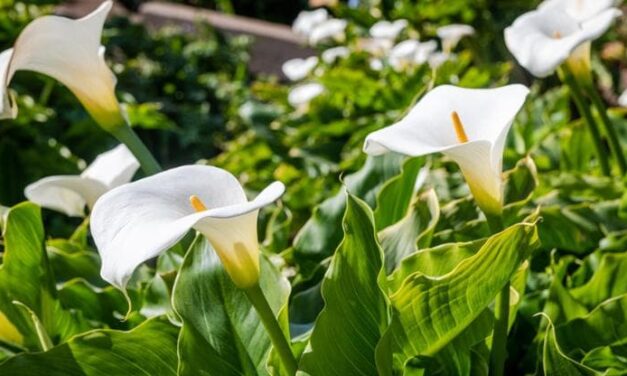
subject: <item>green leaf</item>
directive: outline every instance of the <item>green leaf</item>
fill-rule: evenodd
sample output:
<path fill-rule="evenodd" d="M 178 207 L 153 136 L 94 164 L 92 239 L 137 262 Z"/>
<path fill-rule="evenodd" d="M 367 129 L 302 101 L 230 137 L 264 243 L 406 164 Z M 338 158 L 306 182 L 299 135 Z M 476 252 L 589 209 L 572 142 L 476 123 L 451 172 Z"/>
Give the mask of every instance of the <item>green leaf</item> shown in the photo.
<path fill-rule="evenodd" d="M 571 295 L 590 310 L 609 298 L 618 296 L 627 293 L 627 254 L 606 254 L 602 256 L 599 266 L 590 280 L 584 285 L 570 290 Z"/>
<path fill-rule="evenodd" d="M 271 342 L 256 312 L 243 291 L 237 288 L 226 273 L 218 257 L 205 238 L 200 235 L 189 249 L 175 283 L 173 298 L 174 308 L 183 321 L 178 347 L 180 359 L 179 375 L 267 375 L 266 364 L 271 348 Z M 289 294 L 289 284 L 264 257 L 262 257 L 260 285 L 272 309 L 286 331 L 287 325 L 287 316 L 285 308 Z"/>
<path fill-rule="evenodd" d="M 414 199 L 406 216 L 398 222 L 384 229 L 379 232 L 379 237 L 385 256 L 385 266 L 388 273 L 392 272 L 396 268 L 403 258 L 413 253 L 420 248 L 425 248 L 430 245 L 434 230 L 439 218 L 439 207 L 437 197 L 434 190 L 430 190 L 418 196 Z"/>
<path fill-rule="evenodd" d="M 17 301 L 29 308 L 41 322 L 47 333 L 54 343 L 60 343 L 77 333 L 90 329 L 85 321 L 64 310 L 57 297 L 55 282 L 44 247 L 44 231 L 41 219 L 40 208 L 34 204 L 26 202 L 13 207 L 8 213 L 4 230 L 5 247 L 2 266 L 0 268 L 0 310 L 24 338 L 24 346 L 34 348 L 39 348 L 39 341 L 37 331 L 29 314 L 12 303 Z"/>
<path fill-rule="evenodd" d="M 356 196 L 374 206 L 377 194 L 386 181 L 399 174 L 404 157 L 393 153 L 388 153 L 378 157 L 368 157 L 363 167 L 356 172 L 347 176 L 344 180 L 345 186 L 334 196 L 326 200 L 314 209 L 313 214 L 298 233 L 294 241 L 294 252 L 296 256 L 317 260 L 323 259 L 333 254 L 342 239 L 341 223 L 346 205 L 346 192 Z"/>
<path fill-rule="evenodd" d="M 377 350 L 377 364 L 381 375 L 392 375 L 392 368 L 402 369 L 408 360 L 418 355 L 429 356 L 434 355 L 472 323 L 493 300 L 504 284 L 508 282 L 532 250 L 538 246 L 536 225 L 532 223 L 522 223 L 513 226 L 489 238 L 476 254 L 463 260 L 450 272 L 444 276 L 433 277 L 420 273 L 410 274 L 399 289 L 390 298 L 393 310 L 392 321 Z"/>
<path fill-rule="evenodd" d="M 377 242 L 371 209 L 362 201 L 349 194 L 343 225 L 344 238 L 333 258 L 322 285 L 322 295 L 326 304 L 315 323 L 310 343 L 311 351 L 304 354 L 301 363 L 301 369 L 312 375 L 376 375 L 375 348 L 388 322 L 386 297 L 379 286 L 386 276 L 383 271 L 382 252 Z"/>
<path fill-rule="evenodd" d="M 421 158 L 411 158 L 404 163 L 401 173 L 395 177 L 387 181 L 377 196 L 376 208 L 374 212 L 374 222 L 377 229 L 383 229 L 395 223 L 405 216 L 415 191 L 416 181 L 419 172 L 425 161 Z"/>
<path fill-rule="evenodd" d="M 178 329 L 163 318 L 155 318 L 144 323 L 133 330 L 126 332 L 111 330 L 94 330 L 75 337 L 65 343 L 46 352 L 34 353 L 24 353 L 9 359 L 0 365 L 0 375 L 56 376 L 98 376 L 131 375 L 176 376 L 176 367 L 177 361 L 176 344 Z"/>
<path fill-rule="evenodd" d="M 543 360 L 544 374 L 548 376 L 554 375 L 567 376 L 576 376 L 601 375 L 592 369 L 581 364 L 567 356 L 561 349 L 557 341 L 555 329 L 552 323 L 549 323 L 545 337 L 543 351 Z"/>

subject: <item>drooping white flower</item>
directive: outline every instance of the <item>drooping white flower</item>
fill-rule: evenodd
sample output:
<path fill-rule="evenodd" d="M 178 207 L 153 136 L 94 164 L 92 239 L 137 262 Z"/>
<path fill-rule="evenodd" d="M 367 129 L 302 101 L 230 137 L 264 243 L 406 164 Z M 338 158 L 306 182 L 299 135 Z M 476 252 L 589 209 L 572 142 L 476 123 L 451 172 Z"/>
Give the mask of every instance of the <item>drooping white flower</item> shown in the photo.
<path fill-rule="evenodd" d="M 602 11 L 586 21 L 580 23 L 562 11 L 550 8 L 528 12 L 517 18 L 511 26 L 505 29 L 505 41 L 508 48 L 520 64 L 536 77 L 545 77 L 553 73 L 560 65 L 568 60 L 568 64 L 575 74 L 588 74 L 590 70 L 589 54 L 590 42 L 603 34 L 621 13 L 618 9 L 612 8 Z"/>
<path fill-rule="evenodd" d="M 315 68 L 318 63 L 318 56 L 313 56 L 306 58 L 296 58 L 285 61 L 282 66 L 282 70 L 285 76 L 292 81 L 298 81 L 306 77 Z"/>
<path fill-rule="evenodd" d="M 343 19 L 329 19 L 315 26 L 309 35 L 309 43 L 312 45 L 317 45 L 322 42 L 329 41 L 327 40 L 343 41 L 345 38 L 345 30 L 347 26 L 347 21 Z"/>
<path fill-rule="evenodd" d="M 578 22 L 582 22 L 587 20 L 608 9 L 618 6 L 622 2 L 619 0 L 544 0 L 537 8 L 541 10 L 558 10 L 564 12 L 574 19 Z"/>
<path fill-rule="evenodd" d="M 165 251 L 176 243 L 192 228 L 200 232 L 209 240 L 235 284 L 241 288 L 253 287 L 259 281 L 259 248 L 257 234 L 257 218 L 259 209 L 275 201 L 283 194 L 285 187 L 281 182 L 272 183 L 252 201 L 248 201 L 242 187 L 235 177 L 227 171 L 211 166 L 192 165 L 171 169 L 111 190 L 99 199 L 93 209 L 91 219 L 91 231 L 102 260 L 101 274 L 104 279 L 121 289 L 125 287 L 134 270 L 141 264 Z"/>
<path fill-rule="evenodd" d="M 50 76 L 68 87 L 76 96 L 96 122 L 108 131 L 126 124 L 115 94 L 115 77 L 105 62 L 100 42 L 104 22 L 112 5 L 112 1 L 106 1 L 90 14 L 78 20 L 73 20 L 56 16 L 44 16 L 33 21 L 21 32 L 12 49 L 0 53 L 0 98 L 0 118 L 14 118 L 17 114 L 17 109 L 10 97 L 8 86 L 15 73 L 22 70 L 33 71 Z"/>
<path fill-rule="evenodd" d="M 373 38 L 378 39 L 382 39 L 395 40 L 400 33 L 408 26 L 408 20 L 400 19 L 392 22 L 386 20 L 382 20 L 377 22 L 369 29 L 369 33 Z"/>
<path fill-rule="evenodd" d="M 292 30 L 297 34 L 308 38 L 313 29 L 319 24 L 325 21 L 329 18 L 328 12 L 323 8 L 310 11 L 301 11 L 298 15 L 294 21 L 292 25 Z"/>
<path fill-rule="evenodd" d="M 528 89 L 521 85 L 513 85 L 492 89 L 468 89 L 445 85 L 433 89 L 420 100 L 403 119 L 392 125 L 367 135 L 363 150 L 370 155 L 378 155 L 391 151 L 412 156 L 418 156 L 440 152 L 451 158 L 459 165 L 472 193 L 481 209 L 486 213 L 494 214 L 502 212 L 502 161 L 506 138 L 514 118 L 522 106 L 528 93 Z"/>
<path fill-rule="evenodd" d="M 307 104 L 316 97 L 324 92 L 324 86 L 318 83 L 306 83 L 293 87 L 288 94 L 288 103 L 294 107 L 300 107 Z"/>
<path fill-rule="evenodd" d="M 65 213 L 70 216 L 84 216 L 86 206 L 91 209 L 99 197 L 108 191 L 116 187 L 129 182 L 139 167 L 138 162 L 126 146 L 120 145 L 115 148 L 99 155 L 80 175 L 71 175 L 49 176 L 27 186 L 25 190 L 25 196 L 31 201 L 41 206 Z"/>
<path fill-rule="evenodd" d="M 371 58 L 369 61 L 369 67 L 374 71 L 381 71 L 384 67 L 383 61 L 381 59 L 375 58 Z"/>
<path fill-rule="evenodd" d="M 445 53 L 451 53 L 463 37 L 474 35 L 475 31 L 472 26 L 463 24 L 452 24 L 445 26 L 441 27 L 436 30 L 436 33 L 442 41 L 442 48 Z"/>
<path fill-rule="evenodd" d="M 350 49 L 344 46 L 336 46 L 338 47 L 333 47 L 326 50 L 322 52 L 321 57 L 324 62 L 328 64 L 332 64 L 337 60 L 346 57 L 350 55 Z"/>

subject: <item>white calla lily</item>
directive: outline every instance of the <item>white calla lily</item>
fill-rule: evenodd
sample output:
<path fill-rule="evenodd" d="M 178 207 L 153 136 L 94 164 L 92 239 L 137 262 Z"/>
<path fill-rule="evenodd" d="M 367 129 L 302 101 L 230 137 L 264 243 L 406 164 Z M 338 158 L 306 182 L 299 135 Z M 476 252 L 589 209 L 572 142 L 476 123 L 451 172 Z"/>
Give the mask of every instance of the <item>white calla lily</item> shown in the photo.
<path fill-rule="evenodd" d="M 293 87 L 288 94 L 288 102 L 294 107 L 301 107 L 307 105 L 312 100 L 324 92 L 324 86 L 318 83 L 306 83 Z"/>
<path fill-rule="evenodd" d="M 318 63 L 318 56 L 312 56 L 307 58 L 296 58 L 285 61 L 282 66 L 282 70 L 285 76 L 292 81 L 297 81 L 301 80 L 307 76 L 314 69 Z"/>
<path fill-rule="evenodd" d="M 99 197 L 111 189 L 129 182 L 139 167 L 138 162 L 126 146 L 120 145 L 115 148 L 99 155 L 90 166 L 85 169 L 82 174 L 74 176 L 70 175 L 50 176 L 28 185 L 25 190 L 25 196 L 31 201 L 41 206 L 65 213 L 70 216 L 84 216 L 86 206 L 91 209 Z"/>
<path fill-rule="evenodd" d="M 329 40 L 342 41 L 345 39 L 345 30 L 348 24 L 346 20 L 342 19 L 329 19 L 315 26 L 309 35 L 309 43 L 312 45 L 317 45 L 321 43 Z"/>
<path fill-rule="evenodd" d="M 430 41 L 421 42 L 416 49 L 414 58 L 414 62 L 419 65 L 428 62 L 430 57 L 434 54 L 437 49 L 437 42 L 433 40 L 428 40 Z"/>
<path fill-rule="evenodd" d="M 407 68 L 415 63 L 415 59 L 416 53 L 421 43 L 418 40 L 410 39 L 401 42 L 397 44 L 393 47 L 389 53 L 388 58 L 389 63 L 395 70 L 399 71 Z"/>
<path fill-rule="evenodd" d="M 374 38 L 378 39 L 382 39 L 395 40 L 398 36 L 408 25 L 408 21 L 404 19 L 400 19 L 392 22 L 385 20 L 379 21 L 374 24 L 369 30 L 369 34 Z"/>
<path fill-rule="evenodd" d="M 445 85 L 434 89 L 424 96 L 403 119 L 392 125 L 368 135 L 364 145 L 364 152 L 373 155 L 379 155 L 390 151 L 412 156 L 418 156 L 440 152 L 451 158 L 459 165 L 472 193 L 481 209 L 487 214 L 499 214 L 502 210 L 502 161 L 506 138 L 514 118 L 522 106 L 529 91 L 524 85 L 513 85 L 492 89 L 468 89 Z"/>
<path fill-rule="evenodd" d="M 612 8 L 604 10 L 586 21 L 580 23 L 564 12 L 551 8 L 527 12 L 521 16 L 509 27 L 505 29 L 505 40 L 507 47 L 521 65 L 536 77 L 545 77 L 553 73 L 562 63 L 567 62 L 569 66 L 575 75 L 588 75 L 590 71 L 590 42 L 605 33 L 614 21 L 621 13 L 618 9 Z"/>
<path fill-rule="evenodd" d="M 337 60 L 346 57 L 350 55 L 350 49 L 344 46 L 336 46 L 338 47 L 333 47 L 326 50 L 322 52 L 321 57 L 322 61 L 328 64 L 332 64 Z"/>
<path fill-rule="evenodd" d="M 103 26 L 108 13 L 112 6 L 112 1 L 106 1 L 90 14 L 78 20 L 55 16 L 44 16 L 33 21 L 21 32 L 15 43 L 14 47 L 0 54 L 0 98 L 0 118 L 14 118 L 18 111 L 9 97 L 8 86 L 15 73 L 20 70 L 33 71 L 50 76 L 68 87 L 76 96 L 96 122 L 108 131 L 126 125 L 118 102 L 115 95 L 115 77 L 105 62 L 100 42 Z"/>
<path fill-rule="evenodd" d="M 206 236 L 219 256 L 227 272 L 239 288 L 247 288 L 257 284 L 259 277 L 259 249 L 257 235 L 257 218 L 259 209 L 275 201 L 283 194 L 285 187 L 281 182 L 272 183 L 252 201 L 248 201 L 242 187 L 235 177 L 227 171 L 211 166 L 191 165 L 168 170 L 109 191 L 99 199 L 94 207 L 91 218 L 91 231 L 102 259 L 102 278 L 123 290 L 134 270 L 142 263 L 160 254 L 175 244 L 192 228 Z"/>
<path fill-rule="evenodd" d="M 292 30 L 297 34 L 308 38 L 310 34 L 315 27 L 329 18 L 328 12 L 323 8 L 310 11 L 301 11 L 297 16 L 292 25 Z"/>
<path fill-rule="evenodd" d="M 541 10 L 557 10 L 565 12 L 572 18 L 579 22 L 585 21 L 610 8 L 618 6 L 621 2 L 620 0 L 544 0 L 537 8 Z"/>
<path fill-rule="evenodd" d="M 363 38 L 358 40 L 358 48 L 376 57 L 381 57 L 387 54 L 391 49 L 394 45 L 394 41 L 387 39 Z"/>
<path fill-rule="evenodd" d="M 441 52 L 437 52 L 430 54 L 428 58 L 428 62 L 429 66 L 433 69 L 436 69 L 446 62 L 450 60 L 455 58 L 457 56 L 454 54 L 447 53 Z"/>
<path fill-rule="evenodd" d="M 450 53 L 457 45 L 462 38 L 473 35 L 476 32 L 472 26 L 463 24 L 450 24 L 452 25 L 443 26 L 437 29 L 436 33 L 442 41 L 442 48 L 445 53 Z"/>

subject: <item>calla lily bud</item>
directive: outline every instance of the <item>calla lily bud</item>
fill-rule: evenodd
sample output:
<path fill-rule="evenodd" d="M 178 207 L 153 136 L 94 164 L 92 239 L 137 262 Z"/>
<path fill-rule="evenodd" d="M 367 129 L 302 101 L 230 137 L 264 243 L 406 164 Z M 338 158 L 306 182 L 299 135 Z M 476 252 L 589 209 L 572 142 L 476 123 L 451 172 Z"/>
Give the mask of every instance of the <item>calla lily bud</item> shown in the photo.
<path fill-rule="evenodd" d="M 514 118 L 524 103 L 529 90 L 521 85 L 513 85 L 492 89 L 468 89 L 445 85 L 435 88 L 425 95 L 409 112 L 404 118 L 394 124 L 368 135 L 364 145 L 364 152 L 373 155 L 378 155 L 388 152 L 395 152 L 411 156 L 420 156 L 440 152 L 451 158 L 458 164 L 477 203 L 484 213 L 496 216 L 502 212 L 503 200 L 502 161 L 506 138 Z"/>
<path fill-rule="evenodd" d="M 102 259 L 102 278 L 123 290 L 134 270 L 142 263 L 162 253 L 174 245 L 192 228 L 200 232 L 209 240 L 235 285 L 244 290 L 257 284 L 259 279 L 259 248 L 257 236 L 257 218 L 259 209 L 275 201 L 283 194 L 285 187 L 281 182 L 272 183 L 252 201 L 248 201 L 242 187 L 234 176 L 227 171 L 214 167 L 197 165 L 175 168 L 116 188 L 103 195 L 96 203 L 92 212 L 91 221 L 92 234 Z"/>
<path fill-rule="evenodd" d="M 115 77 L 106 64 L 104 58 L 104 50 L 100 45 L 101 34 L 106 17 L 112 6 L 112 1 L 106 1 L 90 14 L 78 20 L 55 16 L 44 16 L 33 21 L 21 32 L 12 49 L 0 53 L 0 77 L 3 83 L 0 87 L 0 118 L 14 118 L 17 114 L 17 109 L 8 91 L 8 85 L 16 72 L 22 70 L 32 71 L 48 75 L 68 87 L 76 96 L 91 116 L 101 127 L 110 132 L 127 125 L 120 106 L 115 95 Z"/>

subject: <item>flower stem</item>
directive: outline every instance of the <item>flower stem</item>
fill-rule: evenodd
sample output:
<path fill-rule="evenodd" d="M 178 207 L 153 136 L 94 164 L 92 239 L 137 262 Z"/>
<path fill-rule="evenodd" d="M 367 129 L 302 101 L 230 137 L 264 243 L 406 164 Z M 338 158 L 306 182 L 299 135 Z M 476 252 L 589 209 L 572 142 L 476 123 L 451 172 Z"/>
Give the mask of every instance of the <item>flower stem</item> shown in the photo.
<path fill-rule="evenodd" d="M 121 126 L 112 132 L 114 137 L 127 146 L 128 148 L 138 160 L 144 172 L 148 175 L 152 175 L 160 172 L 162 168 L 145 145 L 130 126 Z"/>
<path fill-rule="evenodd" d="M 244 290 L 247 296 L 256 310 L 265 328 L 269 335 L 274 347 L 278 354 L 288 374 L 292 376 L 296 374 L 298 367 L 297 362 L 293 354 L 289 343 L 283 333 L 258 283 L 257 284 L 252 287 Z"/>
<path fill-rule="evenodd" d="M 602 143 L 600 132 L 587 104 L 586 103 L 580 87 L 575 79 L 568 69 L 563 66 L 559 71 L 562 81 L 569 87 L 571 95 L 588 128 L 593 141 L 601 169 L 604 175 L 609 176 L 611 175 L 608 159 Z"/>
<path fill-rule="evenodd" d="M 508 280 L 495 299 L 495 320 L 493 329 L 492 344 L 490 358 L 490 376 L 504 376 L 505 361 L 507 357 L 507 340 L 509 321 L 509 305 L 510 283 Z M 485 214 L 492 234 L 495 234 L 503 230 L 503 221 L 501 215 L 493 215 Z"/>
<path fill-rule="evenodd" d="M 627 170 L 627 163 L 616 131 L 607 113 L 607 110 L 603 101 L 599 95 L 597 89 L 591 84 L 588 88 L 587 92 L 601 119 L 607 136 L 612 153 L 617 162 L 621 175 L 624 175 Z"/>

